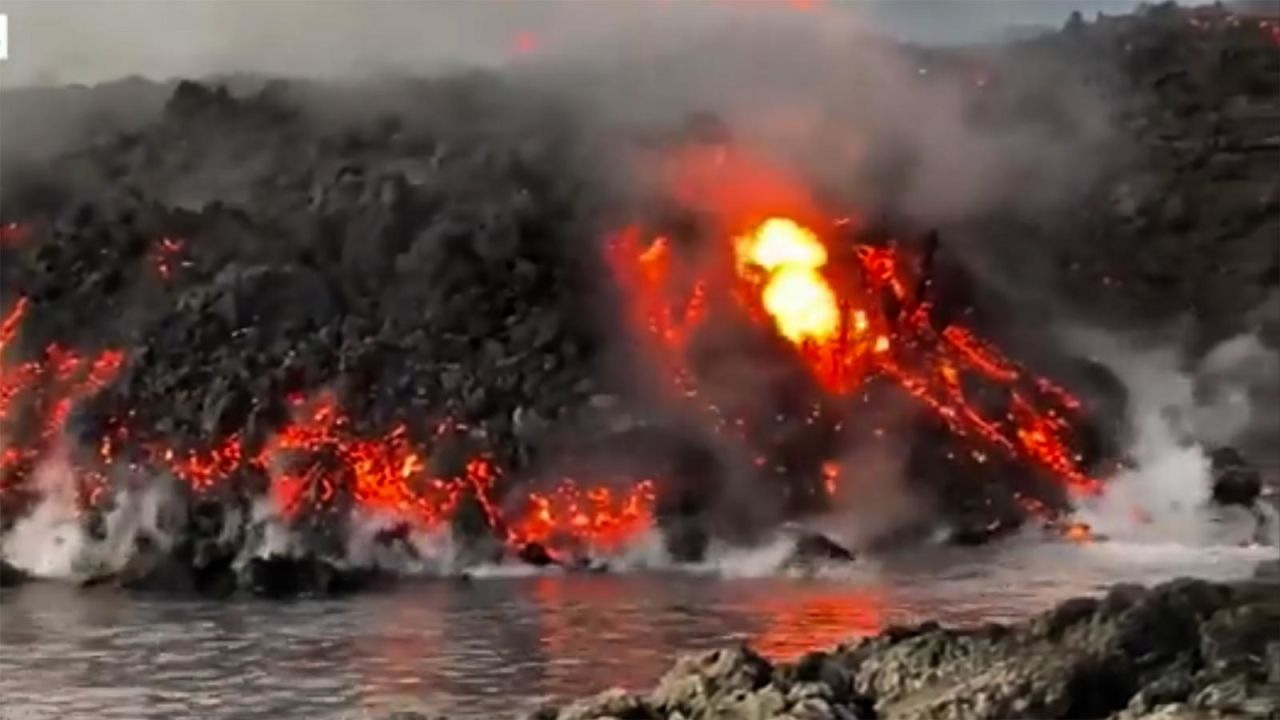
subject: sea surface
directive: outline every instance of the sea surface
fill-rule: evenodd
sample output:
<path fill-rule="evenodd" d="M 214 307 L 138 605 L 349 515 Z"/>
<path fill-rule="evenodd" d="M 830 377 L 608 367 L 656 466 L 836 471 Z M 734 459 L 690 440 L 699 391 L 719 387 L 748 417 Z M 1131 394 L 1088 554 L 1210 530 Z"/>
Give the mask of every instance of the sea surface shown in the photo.
<path fill-rule="evenodd" d="M 748 641 L 766 654 L 783 658 L 869 634 L 891 624 L 933 619 L 958 624 L 1016 620 L 1073 595 L 1096 593 L 1115 581 L 1155 582 L 1184 575 L 1221 579 L 1245 576 L 1275 548 L 1192 548 L 1171 544 L 1141 545 L 1111 542 L 1086 545 L 1028 543 L 985 548 L 937 550 L 801 577 L 779 575 L 766 558 L 747 553 L 695 572 L 639 572 L 611 575 L 532 574 L 516 569 L 496 569 L 473 579 L 417 579 L 389 592 L 329 600 L 211 602 L 167 599 L 46 582 L 0 591 L 0 717 L 9 720 L 368 718 L 403 709 L 459 718 L 513 717 L 543 701 L 582 696 L 611 686 L 646 687 L 682 652 Z"/>

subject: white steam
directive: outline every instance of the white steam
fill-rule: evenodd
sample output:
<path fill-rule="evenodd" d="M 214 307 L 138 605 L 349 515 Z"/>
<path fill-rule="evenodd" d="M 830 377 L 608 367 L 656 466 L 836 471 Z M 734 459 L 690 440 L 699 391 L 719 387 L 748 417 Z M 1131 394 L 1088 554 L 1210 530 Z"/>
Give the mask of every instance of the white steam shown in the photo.
<path fill-rule="evenodd" d="M 167 551 L 176 541 L 181 528 L 183 507 L 170 480 L 149 477 L 143 483 L 130 483 L 115 495 L 109 510 L 103 513 L 100 528 L 91 533 L 77 505 L 78 472 L 70 461 L 70 452 L 65 442 L 59 444 L 36 468 L 33 474 L 34 485 L 41 497 L 33 511 L 18 521 L 2 541 L 3 556 L 11 564 L 37 577 L 75 580 L 110 575 L 123 569 L 134 555 L 137 541 L 144 536 L 161 551 Z"/>
<path fill-rule="evenodd" d="M 732 578 L 750 578 L 776 575 L 793 555 L 795 548 L 794 540 L 779 534 L 769 541 L 752 547 L 736 547 L 719 544 L 710 547 L 707 558 L 696 566 L 692 571 Z"/>
<path fill-rule="evenodd" d="M 34 482 L 43 499 L 29 515 L 19 520 L 4 538 L 3 554 L 7 561 L 19 568 L 39 577 L 69 578 L 75 574 L 77 561 L 83 550 L 86 539 L 75 509 L 75 488 L 72 468 L 65 447 L 59 446 L 48 460 L 38 466 L 33 475 Z"/>
<path fill-rule="evenodd" d="M 1275 359 L 1254 336 L 1230 338 L 1210 351 L 1197 367 L 1187 368 L 1178 352 L 1167 347 L 1142 348 L 1134 340 L 1088 331 L 1075 331 L 1074 344 L 1090 350 L 1095 358 L 1115 372 L 1129 391 L 1129 418 L 1132 441 L 1128 451 L 1129 468 L 1108 481 L 1105 496 L 1083 508 L 1082 516 L 1097 531 L 1110 537 L 1201 546 L 1275 541 L 1275 517 L 1260 527 L 1255 513 L 1238 507 L 1214 507 L 1209 504 L 1213 483 L 1209 453 L 1216 448 L 1241 440 L 1256 416 L 1255 400 L 1247 390 L 1250 378 L 1273 372 Z M 1210 374 L 1226 390 L 1207 398 L 1196 390 Z"/>

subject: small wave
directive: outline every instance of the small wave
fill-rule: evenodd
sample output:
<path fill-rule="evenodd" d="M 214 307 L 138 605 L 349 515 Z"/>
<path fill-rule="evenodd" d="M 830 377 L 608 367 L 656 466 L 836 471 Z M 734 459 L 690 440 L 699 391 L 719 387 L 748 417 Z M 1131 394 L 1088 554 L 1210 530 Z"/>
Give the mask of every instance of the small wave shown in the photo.
<path fill-rule="evenodd" d="M 1080 550 L 1109 560 L 1138 565 L 1146 563 L 1185 560 L 1198 560 L 1261 561 L 1274 558 L 1277 548 L 1259 544 L 1239 545 L 1199 545 L 1180 543 L 1175 541 L 1145 542 L 1125 540 L 1113 540 L 1082 545 Z"/>
<path fill-rule="evenodd" d="M 512 578 L 529 577 L 550 574 L 564 574 L 564 569 L 557 566 L 538 567 L 521 563 L 503 562 L 505 563 L 488 563 L 475 566 L 466 570 L 464 574 L 476 578 Z"/>
<path fill-rule="evenodd" d="M 794 550 L 794 543 L 789 538 L 777 537 L 766 543 L 753 547 L 745 548 L 716 544 L 711 547 L 704 561 L 684 566 L 688 572 L 734 578 L 755 578 L 777 575 Z"/>

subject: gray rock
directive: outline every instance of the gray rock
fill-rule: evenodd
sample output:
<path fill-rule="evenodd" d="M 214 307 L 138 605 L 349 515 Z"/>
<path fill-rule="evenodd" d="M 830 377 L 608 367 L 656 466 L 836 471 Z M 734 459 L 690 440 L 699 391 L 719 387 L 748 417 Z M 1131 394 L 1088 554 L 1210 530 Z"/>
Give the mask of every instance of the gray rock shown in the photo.
<path fill-rule="evenodd" d="M 558 720 L 590 720 L 608 718 L 616 718 L 620 720 L 646 720 L 650 718 L 658 717 L 648 706 L 642 698 L 617 688 L 602 692 L 596 696 L 572 703 L 559 711 L 554 717 Z"/>
<path fill-rule="evenodd" d="M 792 705 L 788 714 L 798 720 L 834 720 L 836 716 L 831 704 L 826 698 L 815 696 L 807 696 Z"/>
<path fill-rule="evenodd" d="M 1262 586 L 1251 583 L 1224 585 L 1184 579 L 1147 589 L 1119 586 L 1102 599 L 1076 599 L 1014 626 L 951 630 L 928 624 L 912 628 L 888 628 L 883 634 L 832 651 L 810 653 L 793 663 L 772 665 L 744 648 L 683 656 L 645 699 L 646 707 L 658 717 L 719 718 L 834 718 L 840 720 L 880 717 L 910 720 L 1108 717 L 1116 719 L 1163 718 L 1275 717 L 1274 677 L 1280 676 L 1280 642 L 1273 631 L 1280 626 L 1280 603 Z M 609 702 L 637 702 L 619 691 Z M 606 708 L 604 701 L 575 707 Z"/>
<path fill-rule="evenodd" d="M 857 557 L 854 553 L 828 537 L 818 532 L 805 530 L 798 533 L 794 540 L 794 549 L 789 558 L 785 561 L 785 565 L 801 567 L 825 563 L 847 563 L 855 561 Z"/>
<path fill-rule="evenodd" d="M 678 711 L 695 716 L 738 692 L 752 693 L 767 684 L 773 668 L 769 662 L 746 647 L 729 650 L 718 650 L 684 656 L 678 660 L 675 666 L 662 677 L 648 699 L 651 706 L 663 712 Z"/>
<path fill-rule="evenodd" d="M 1262 487 L 1261 473 L 1245 460 L 1238 450 L 1228 447 L 1215 449 L 1211 454 L 1212 494 L 1214 500 L 1220 504 L 1251 506 L 1259 497 Z"/>

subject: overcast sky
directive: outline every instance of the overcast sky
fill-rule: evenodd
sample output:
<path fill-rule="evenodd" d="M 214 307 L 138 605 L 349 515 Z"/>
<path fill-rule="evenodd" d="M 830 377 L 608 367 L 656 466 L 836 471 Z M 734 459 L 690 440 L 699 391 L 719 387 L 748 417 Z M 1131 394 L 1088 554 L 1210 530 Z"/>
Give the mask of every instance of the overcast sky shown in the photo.
<path fill-rule="evenodd" d="M 330 74 L 390 67 L 423 71 L 444 64 L 498 63 L 590 39 L 598 46 L 607 33 L 661 33 L 664 24 L 703 22 L 750 14 L 807 15 L 822 23 L 823 12 L 863 18 L 867 24 L 901 38 L 928 43 L 969 42 L 993 37 L 1009 26 L 1060 25 L 1072 11 L 1122 13 L 1136 5 L 1128 0 L 808 0 L 814 7 L 801 14 L 792 6 L 807 0 L 487 0 L 421 0 L 417 2 L 338 0 L 0 0 L 0 11 L 9 14 L 9 59 L 0 64 L 0 80 L 7 87 L 37 83 L 94 82 L 136 74 L 159 78 L 237 71 L 254 71 L 278 74 Z"/>

